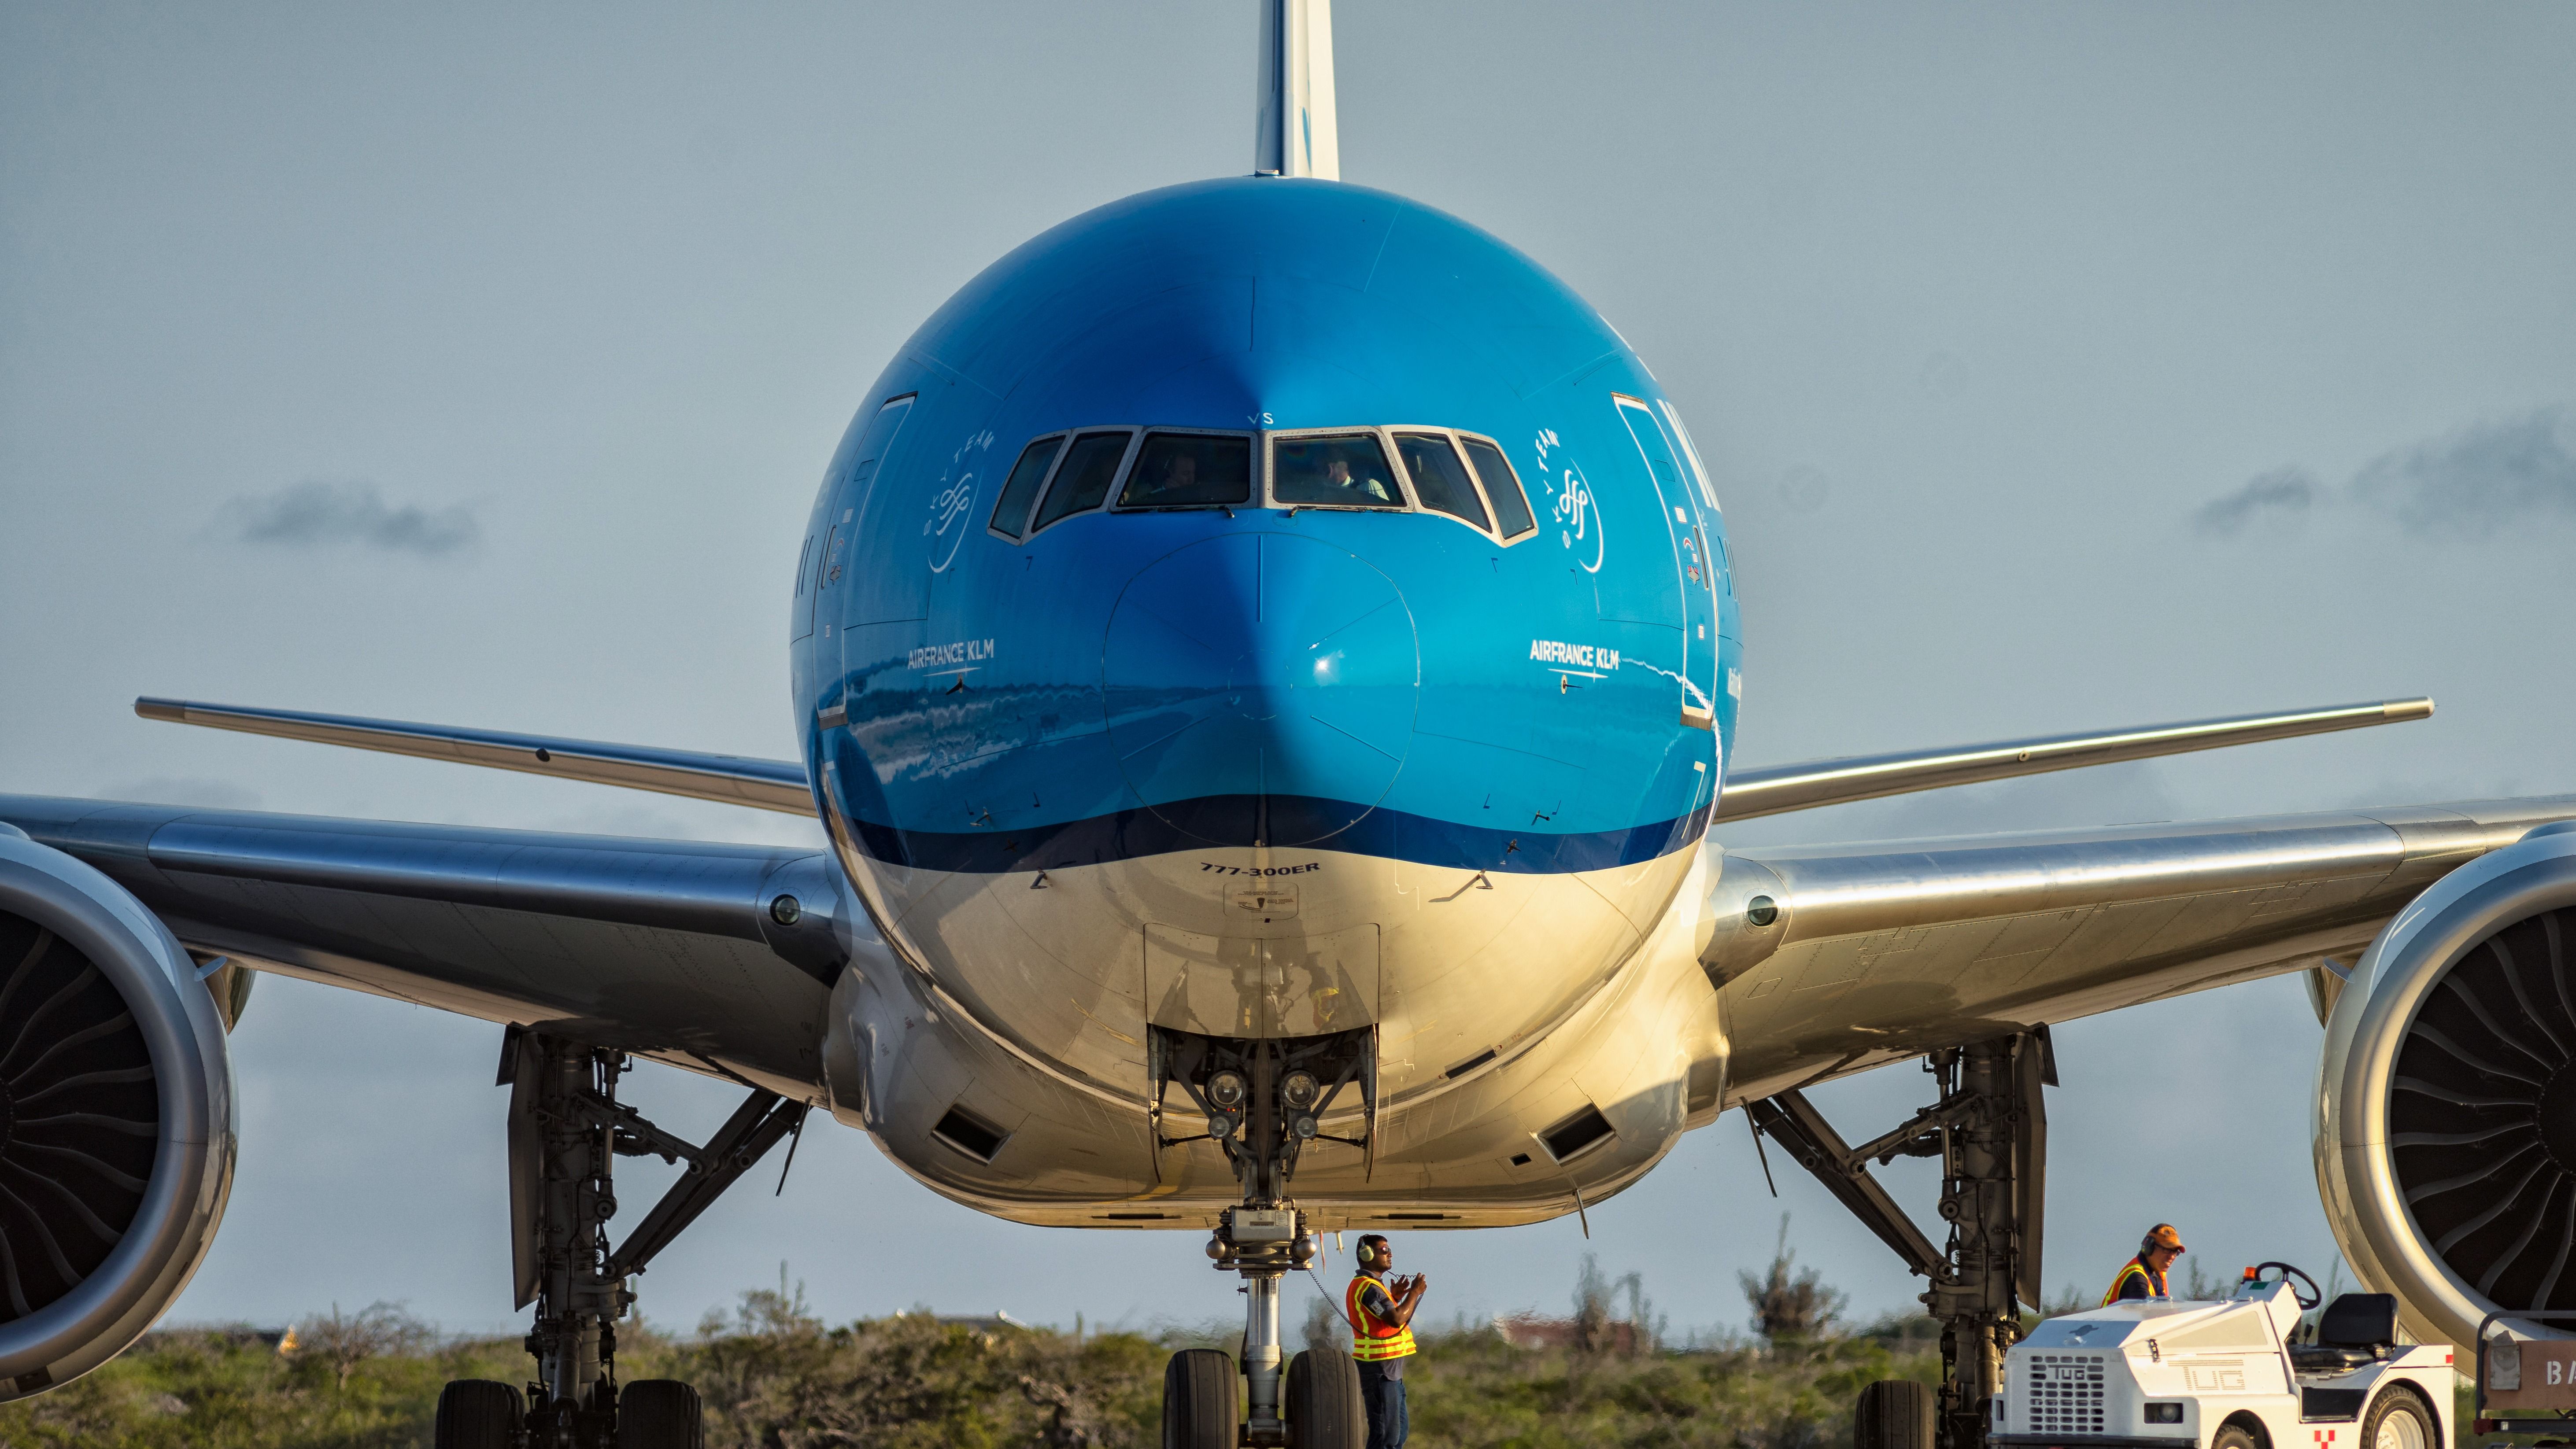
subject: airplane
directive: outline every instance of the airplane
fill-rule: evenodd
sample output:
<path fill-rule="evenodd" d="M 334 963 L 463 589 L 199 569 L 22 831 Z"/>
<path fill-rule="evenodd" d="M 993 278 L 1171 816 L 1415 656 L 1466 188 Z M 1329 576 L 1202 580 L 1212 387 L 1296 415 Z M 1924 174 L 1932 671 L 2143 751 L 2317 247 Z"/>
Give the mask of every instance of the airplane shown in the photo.
<path fill-rule="evenodd" d="M 1246 1286 L 1242 1356 L 1185 1350 L 1165 1379 L 1167 1445 L 1360 1443 L 1350 1361 L 1284 1352 L 1277 1289 L 1331 1231 L 1494 1227 L 1580 1214 L 1649 1173 L 1683 1134 L 1737 1108 L 1920 1273 L 1947 1342 L 1937 1441 L 1982 1443 L 2021 1306 L 2038 1303 L 2051 1024 L 2267 975 L 2303 972 L 2326 1030 L 2316 1139 L 2320 1192 L 2344 1255 L 2422 1337 L 2469 1343 L 2486 1315 L 2576 1307 L 2575 999 L 2559 913 L 2576 902 L 2576 796 L 1853 845 L 1727 849 L 1730 823 L 1876 797 L 2426 718 L 2430 701 L 2404 699 L 1774 766 L 1735 760 L 1744 641 L 1719 493 L 1677 406 L 1609 321 L 1530 259 L 1467 221 L 1339 178 L 1328 0 L 1267 0 L 1252 174 L 1147 191 L 1070 219 L 993 263 L 922 324 L 866 394 L 825 469 L 786 595 L 795 760 L 764 760 L 471 728 L 147 697 L 141 716 L 685 796 L 819 820 L 823 852 L 0 795 L 0 1400 L 65 1384 L 127 1348 L 178 1295 L 219 1228 L 236 1145 L 227 1038 L 258 973 L 276 973 L 426 1003 L 503 1026 L 515 1306 L 532 1311 L 530 1387 L 460 1380 L 441 1395 L 439 1444 L 693 1444 L 689 1386 L 618 1378 L 614 1337 L 638 1272 L 819 1108 L 946 1198 L 1020 1223 L 1191 1234 Z M 1941 1098 L 1855 1148 L 1802 1094 L 1814 1084 L 1922 1057 Z M 714 1137 L 691 1143 L 618 1100 L 638 1061 L 727 1080 L 745 1097 Z M 1945 1226 L 1936 1243 L 1868 1173 L 1902 1154 L 1941 1158 Z M 614 1200 L 615 1159 L 650 1154 L 689 1166 L 638 1218 Z"/>

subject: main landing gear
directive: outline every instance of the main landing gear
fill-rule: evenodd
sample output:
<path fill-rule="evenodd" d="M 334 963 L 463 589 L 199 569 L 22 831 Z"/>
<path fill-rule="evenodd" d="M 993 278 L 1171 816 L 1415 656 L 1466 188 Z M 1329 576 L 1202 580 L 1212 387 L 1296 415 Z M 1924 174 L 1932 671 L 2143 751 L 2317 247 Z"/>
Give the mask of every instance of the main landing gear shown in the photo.
<path fill-rule="evenodd" d="M 498 1082 L 511 1087 L 508 1139 L 516 1307 L 537 1306 L 526 1347 L 537 1363 L 528 1389 L 485 1379 L 450 1382 L 440 1395 L 434 1429 L 435 1449 L 702 1449 L 700 1396 L 680 1380 L 617 1381 L 615 1325 L 635 1300 L 628 1281 L 780 1140 L 800 1131 L 807 1108 L 756 1087 L 707 1145 L 694 1145 L 659 1128 L 617 1100 L 617 1082 L 631 1066 L 623 1053 L 596 1049 L 514 1026 L 505 1039 Z M 687 1170 L 622 1244 L 610 1248 L 606 1226 L 617 1210 L 612 1184 L 615 1157 L 640 1154 L 688 1164 Z"/>
<path fill-rule="evenodd" d="M 1211 1139 L 1224 1151 L 1241 1187 L 1240 1204 L 1225 1210 L 1206 1250 L 1216 1269 L 1241 1275 L 1247 1310 L 1240 1374 L 1246 1405 L 1237 1408 L 1238 1367 L 1221 1349 L 1188 1349 L 1172 1356 L 1165 1377 L 1162 1449 L 1235 1449 L 1239 1446 L 1290 1446 L 1294 1449 L 1361 1449 L 1367 1439 L 1356 1364 L 1346 1353 L 1302 1351 L 1283 1367 L 1279 1327 L 1279 1279 L 1311 1262 L 1318 1245 L 1286 1191 L 1303 1146 L 1321 1138 L 1373 1152 L 1376 1104 L 1375 1028 L 1288 1039 L 1221 1038 L 1151 1027 L 1148 1058 L 1157 1149 Z M 1322 1134 L 1319 1123 L 1340 1092 L 1357 1084 L 1367 1123 L 1359 1139 Z M 1173 1086 L 1207 1119 L 1205 1132 L 1175 1139 L 1162 1136 L 1167 1100 Z"/>
<path fill-rule="evenodd" d="M 1748 1108 L 1757 1133 L 1774 1139 L 1932 1286 L 1921 1296 L 1929 1314 L 1942 1324 L 1943 1381 L 1936 1393 L 1917 1382 L 1887 1381 L 1865 1387 L 1855 1416 L 1855 1449 L 1983 1449 L 2006 1352 L 2022 1335 L 2017 1304 L 2039 1305 L 2046 1129 L 2042 1089 L 2057 1081 L 2047 1029 L 2042 1027 L 1928 1055 L 1925 1068 L 1939 1083 L 1941 1099 L 1889 1132 L 1856 1148 L 1848 1146 L 1813 1105 L 1792 1089 Z M 1872 1160 L 1884 1167 L 1899 1156 L 1939 1157 L 1944 1165 L 1940 1215 L 1951 1224 L 1946 1246 L 1937 1250 L 1866 1170 Z"/>

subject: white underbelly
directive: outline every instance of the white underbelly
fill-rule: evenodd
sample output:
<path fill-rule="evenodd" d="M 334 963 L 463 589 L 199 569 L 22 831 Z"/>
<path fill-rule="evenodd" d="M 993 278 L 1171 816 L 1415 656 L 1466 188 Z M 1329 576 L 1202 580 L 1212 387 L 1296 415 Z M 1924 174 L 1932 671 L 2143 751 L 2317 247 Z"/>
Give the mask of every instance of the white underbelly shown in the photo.
<path fill-rule="evenodd" d="M 1483 1225 L 1551 1216 L 1633 1179 L 1666 1149 L 1691 1112 L 1712 1110 L 1725 1052 L 1711 991 L 1693 961 L 1682 881 L 1696 866 L 1692 853 L 1587 874 L 1484 874 L 1329 851 L 1217 849 L 1027 875 L 946 875 L 858 860 L 875 918 L 890 925 L 891 949 L 862 953 L 834 1000 L 835 1107 L 933 1188 L 1007 1217 L 1052 1224 L 1202 1226 L 1236 1195 L 1223 1155 L 1208 1142 L 1156 1150 L 1146 1114 L 1146 1025 L 1224 1036 L 1302 1036 L 1375 1025 L 1382 1094 L 1374 1168 L 1358 1149 L 1326 1141 L 1309 1146 L 1291 1189 L 1322 1225 L 1393 1220 Z M 1614 1130 L 1560 1164 L 1538 1135 L 1591 1109 Z M 1363 1136 L 1356 1091 L 1346 1091 L 1322 1129 L 1330 1136 Z M 936 1130 L 948 1120 L 978 1148 L 1000 1141 L 987 1162 Z M 1164 1136 L 1190 1136 L 1199 1123 L 1166 1121 Z"/>

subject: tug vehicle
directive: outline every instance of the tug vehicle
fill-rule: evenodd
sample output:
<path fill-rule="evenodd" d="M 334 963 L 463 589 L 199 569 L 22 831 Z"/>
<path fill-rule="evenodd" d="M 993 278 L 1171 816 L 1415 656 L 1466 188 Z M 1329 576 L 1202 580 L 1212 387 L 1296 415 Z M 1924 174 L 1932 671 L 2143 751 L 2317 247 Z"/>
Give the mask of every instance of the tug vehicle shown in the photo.
<path fill-rule="evenodd" d="M 2346 1292 L 2323 1310 L 2312 1334 L 2302 1334 L 2302 1313 L 2321 1302 L 2312 1278 L 2288 1264 L 2269 1262 L 2250 1268 L 2230 1296 L 2216 1300 L 2143 1299 L 2047 1319 L 2007 1352 L 2004 1391 L 1991 1400 L 1991 1445 L 2043 1449 L 2437 1449 L 2446 1442 L 2443 1416 L 2453 1401 L 2456 1373 L 2451 1345 L 2401 1343 L 2393 1295 Z"/>

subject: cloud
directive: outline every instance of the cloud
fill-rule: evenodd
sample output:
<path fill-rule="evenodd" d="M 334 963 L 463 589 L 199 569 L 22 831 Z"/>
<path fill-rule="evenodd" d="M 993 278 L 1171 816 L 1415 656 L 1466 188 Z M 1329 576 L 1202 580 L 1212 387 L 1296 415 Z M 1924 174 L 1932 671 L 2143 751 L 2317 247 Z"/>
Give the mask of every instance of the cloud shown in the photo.
<path fill-rule="evenodd" d="M 2354 498 L 2391 513 L 2409 525 L 2485 537 L 2517 521 L 2534 516 L 2576 517 L 2576 454 L 2571 454 L 2561 413 L 2546 408 L 2517 419 L 2471 426 L 2430 443 L 2388 453 L 2362 468 L 2351 485 Z"/>
<path fill-rule="evenodd" d="M 373 483 L 306 481 L 270 494 L 235 498 L 221 508 L 219 528 L 243 542 L 294 547 L 349 545 L 426 557 L 448 556 L 471 548 L 480 540 L 481 528 L 469 507 L 461 504 L 434 510 L 411 504 L 396 506 L 387 503 Z"/>
<path fill-rule="evenodd" d="M 2195 529 L 2206 536 L 2233 537 L 2259 519 L 2282 516 L 2301 517 L 2317 502 L 2323 490 L 2312 474 L 2298 467 L 2285 467 L 2258 475 L 2234 492 L 2204 504 L 2192 515 Z"/>
<path fill-rule="evenodd" d="M 2261 474 L 2234 491 L 2200 505 L 2191 515 L 2195 531 L 2210 537 L 2235 537 L 2264 519 L 2298 520 L 2323 507 L 2348 503 L 2392 519 L 2416 531 L 2482 538 L 2534 518 L 2576 518 L 2576 454 L 2565 414 L 2552 407 L 2505 420 L 2475 424 L 2430 441 L 2392 450 L 2362 466 L 2342 490 L 2329 490 L 2308 470 L 2290 465 Z"/>
<path fill-rule="evenodd" d="M 1800 464 L 1785 471 L 1779 485 L 1780 496 L 1795 513 L 1812 514 L 1824 508 L 1830 500 L 1833 482 L 1824 472 L 1810 465 Z"/>

